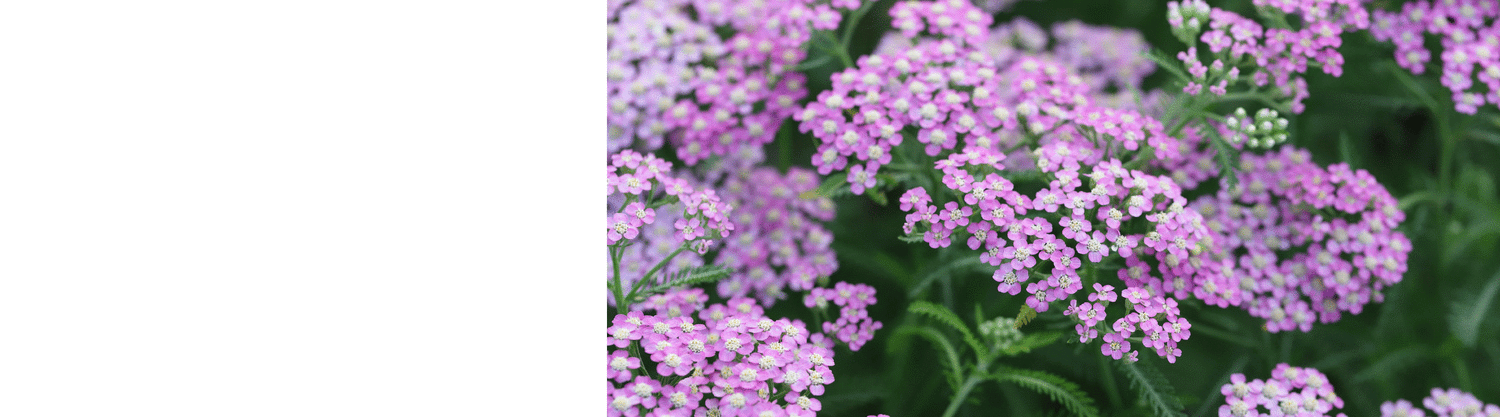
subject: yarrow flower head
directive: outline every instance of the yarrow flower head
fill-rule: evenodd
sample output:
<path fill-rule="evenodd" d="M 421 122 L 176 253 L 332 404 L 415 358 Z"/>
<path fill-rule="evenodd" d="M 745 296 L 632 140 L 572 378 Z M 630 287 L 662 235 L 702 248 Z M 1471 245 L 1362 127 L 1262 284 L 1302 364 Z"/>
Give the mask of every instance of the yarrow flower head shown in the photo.
<path fill-rule="evenodd" d="M 1085 262 L 1098 263 L 1113 255 L 1123 256 L 1132 267 L 1120 272 L 1127 287 L 1127 317 L 1119 319 L 1112 333 L 1106 325 L 1106 306 L 1118 298 L 1112 286 L 1097 284 L 1085 303 L 1073 298 L 1064 314 L 1073 317 L 1082 343 L 1105 334 L 1104 354 L 1118 359 L 1130 353 L 1129 343 L 1121 343 L 1138 329 L 1146 334 L 1145 346 L 1171 361 L 1181 354 L 1175 343 L 1188 337 L 1190 325 L 1176 312 L 1176 300 L 1167 296 L 1188 297 L 1187 288 L 1177 290 L 1179 281 L 1168 281 L 1145 274 L 1146 258 L 1159 263 L 1164 271 L 1190 277 L 1192 260 L 1200 258 L 1199 246 L 1208 236 L 1198 214 L 1184 209 L 1186 201 L 1170 180 L 1123 168 L 1118 160 L 1098 161 L 1092 148 L 1067 146 L 1063 141 L 1039 148 L 1037 162 L 1049 184 L 1032 195 L 1020 194 L 1002 173 L 998 158 L 980 151 L 957 154 L 936 164 L 943 173 L 944 192 L 961 198 L 939 206 L 923 187 L 911 189 L 901 199 L 903 210 L 909 212 L 904 228 L 913 236 L 921 235 L 932 248 L 943 247 L 966 236 L 969 248 L 981 252 L 980 260 L 996 267 L 997 291 L 1014 295 L 1027 291 L 1026 305 L 1040 312 L 1048 311 L 1053 302 L 1072 298 L 1084 287 L 1080 272 Z"/>
<path fill-rule="evenodd" d="M 672 176 L 671 164 L 652 155 L 643 155 L 632 150 L 625 150 L 610 156 L 608 167 L 606 231 L 608 245 L 621 253 L 620 270 L 608 272 L 620 275 L 622 284 L 628 287 L 643 279 L 660 279 L 661 275 L 646 277 L 645 273 L 659 262 L 669 262 L 672 270 L 700 265 L 702 260 L 692 255 L 703 255 L 718 242 L 731 235 L 734 225 L 730 218 L 735 207 L 721 200 L 713 189 L 695 189 L 686 180 Z M 676 253 L 691 252 L 691 256 L 677 257 Z M 617 301 L 610 297 L 611 305 Z"/>
<path fill-rule="evenodd" d="M 1190 47 L 1177 55 L 1192 79 L 1184 89 L 1187 94 L 1196 95 L 1202 94 L 1225 95 L 1229 89 L 1239 86 L 1250 90 L 1271 86 L 1292 113 L 1302 113 L 1304 101 L 1308 94 L 1304 75 L 1310 66 L 1319 66 L 1327 74 L 1341 76 L 1344 59 L 1338 50 L 1343 32 L 1369 28 L 1369 13 L 1360 2 L 1345 0 L 1254 0 L 1258 14 L 1274 25 L 1266 27 L 1254 20 L 1226 10 L 1210 7 L 1202 0 L 1187 0 L 1168 3 L 1168 20 L 1176 37 Z M 1200 59 L 1200 45 L 1211 56 L 1209 64 Z M 1301 25 L 1292 27 L 1285 25 L 1289 17 L 1296 17 Z"/>
<path fill-rule="evenodd" d="M 1194 294 L 1211 304 L 1241 306 L 1253 316 L 1266 319 L 1266 330 L 1273 332 L 1292 329 L 1309 331 L 1313 322 L 1336 322 L 1344 313 L 1358 314 L 1366 304 L 1383 300 L 1382 289 L 1401 281 L 1412 246 L 1410 240 L 1395 228 L 1405 219 L 1394 198 L 1370 173 L 1341 164 L 1325 167 L 1315 164 L 1306 150 L 1286 146 L 1266 155 L 1242 154 L 1237 185 L 1193 202 L 1191 208 L 1203 216 L 1217 248 L 1207 262 L 1218 275 L 1202 275 Z"/>
<path fill-rule="evenodd" d="M 802 321 L 767 318 L 754 300 L 738 298 L 699 310 L 696 320 L 692 315 L 668 316 L 652 308 L 616 316 L 608 332 L 607 374 L 608 378 L 607 414 L 611 416 L 712 414 L 717 415 L 759 415 L 759 411 L 770 411 L 774 415 L 811 415 L 821 408 L 817 398 L 835 378 L 830 367 L 834 365 L 834 353 L 831 348 L 813 342 Z M 655 374 L 675 383 L 665 384 L 650 376 Z M 776 396 L 770 395 L 772 383 L 781 387 Z"/>
<path fill-rule="evenodd" d="M 833 274 L 838 268 L 837 259 L 831 247 L 834 236 L 822 223 L 833 219 L 833 202 L 828 197 L 804 196 L 818 187 L 819 180 L 812 171 L 795 167 L 783 174 L 768 166 L 744 167 L 722 164 L 709 170 L 708 178 L 724 178 L 715 185 L 722 198 L 737 209 L 732 218 L 736 227 L 734 236 L 725 240 L 716 258 L 716 263 L 735 270 L 730 276 L 718 283 L 718 295 L 727 298 L 751 295 L 768 307 L 777 300 L 784 298 L 787 290 L 806 291 L 815 287 L 819 279 Z"/>
<path fill-rule="evenodd" d="M 1500 5 L 1486 1 L 1441 1 L 1419 0 L 1404 3 L 1400 11 L 1375 10 L 1371 12 L 1373 22 L 1369 33 L 1377 40 L 1391 42 L 1395 48 L 1395 58 L 1398 64 L 1414 74 L 1423 74 L 1435 54 L 1425 44 L 1425 35 L 1434 35 L 1441 39 L 1442 52 L 1438 56 L 1441 60 L 1441 83 L 1450 89 L 1456 110 L 1468 114 L 1473 114 L 1483 105 L 1500 105 L 1500 30 L 1494 23 L 1500 15 Z M 1479 91 L 1475 82 L 1476 77 L 1488 90 L 1483 92 Z"/>
<path fill-rule="evenodd" d="M 839 314 L 836 320 L 823 323 L 823 332 L 836 337 L 853 351 L 857 351 L 867 342 L 873 339 L 875 331 L 883 327 L 881 322 L 873 320 L 869 315 L 867 308 L 876 302 L 874 287 L 864 284 L 851 284 L 844 282 L 836 282 L 833 288 L 813 288 L 805 298 L 805 305 L 810 308 L 825 309 L 831 305 L 839 308 Z"/>
<path fill-rule="evenodd" d="M 1316 369 L 1295 367 L 1282 363 L 1273 370 L 1272 378 L 1265 380 L 1256 379 L 1247 381 L 1243 374 L 1232 374 L 1229 383 L 1220 388 L 1226 402 L 1219 407 L 1219 417 L 1274 416 L 1330 416 L 1343 407 L 1344 402 L 1334 391 L 1327 377 Z"/>
<path fill-rule="evenodd" d="M 1442 389 L 1433 388 L 1430 395 L 1422 399 L 1421 405 L 1438 417 L 1491 417 L 1500 416 L 1500 406 L 1493 404 L 1486 404 L 1473 395 L 1455 388 Z M 1381 405 L 1381 417 L 1426 417 L 1424 410 L 1413 406 L 1412 402 L 1402 399 L 1392 402 L 1386 402 Z"/>
<path fill-rule="evenodd" d="M 794 112 L 807 91 L 803 75 L 791 69 L 806 57 L 805 46 L 815 30 L 837 29 L 843 8 L 859 7 L 861 1 L 769 0 L 739 4 L 725 1 L 645 0 L 611 2 L 608 15 L 608 91 L 609 151 L 614 152 L 636 144 L 643 150 L 655 150 L 670 138 L 682 160 L 691 166 L 713 155 L 728 155 L 745 146 L 757 147 L 770 142 L 784 120 Z"/>

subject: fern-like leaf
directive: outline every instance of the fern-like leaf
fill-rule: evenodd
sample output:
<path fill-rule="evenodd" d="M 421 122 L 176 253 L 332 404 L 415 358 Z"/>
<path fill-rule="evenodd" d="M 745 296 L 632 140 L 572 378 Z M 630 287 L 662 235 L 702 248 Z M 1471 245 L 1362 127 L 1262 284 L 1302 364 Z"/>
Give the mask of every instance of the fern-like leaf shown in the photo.
<path fill-rule="evenodd" d="M 818 188 L 801 193 L 799 197 L 804 200 L 812 200 L 824 197 L 832 198 L 852 194 L 848 186 L 848 179 L 842 176 L 834 175 L 826 178 L 825 180 Z"/>
<path fill-rule="evenodd" d="M 918 314 L 928 316 L 953 328 L 960 332 L 963 337 L 965 342 L 973 349 L 976 354 L 984 355 L 988 352 L 960 318 L 954 313 L 946 307 L 922 300 L 914 301 L 909 307 L 908 311 Z"/>
<path fill-rule="evenodd" d="M 670 274 L 666 274 L 660 279 L 660 283 L 649 288 L 642 293 L 637 295 L 637 300 L 650 295 L 660 293 L 674 287 L 693 286 L 715 282 L 728 276 L 733 271 L 728 268 L 716 265 L 705 265 L 687 269 Z"/>
<path fill-rule="evenodd" d="M 1002 352 L 1007 356 L 1012 356 L 1029 352 L 1035 349 L 1049 345 L 1061 339 L 1062 333 L 1053 331 L 1027 334 L 1022 338 L 1009 346 L 1005 347 Z"/>
<path fill-rule="evenodd" d="M 1238 167 L 1237 162 L 1239 158 L 1238 152 L 1233 146 L 1228 143 L 1226 139 L 1219 135 L 1216 129 L 1202 129 L 1208 135 L 1208 142 L 1210 146 L 1215 152 L 1215 161 L 1224 185 L 1227 189 L 1233 190 L 1238 184 L 1239 180 L 1237 172 Z"/>
<path fill-rule="evenodd" d="M 1093 399 L 1080 389 L 1078 385 L 1060 376 L 1043 371 L 1002 367 L 990 376 L 997 381 L 1014 383 L 1023 387 L 1046 395 L 1062 405 L 1074 415 L 1081 417 L 1099 417 L 1099 411 L 1095 405 Z"/>
<path fill-rule="evenodd" d="M 900 335 L 915 335 L 927 340 L 944 353 L 940 360 L 948 366 L 947 379 L 951 389 L 956 391 L 961 383 L 957 379 L 962 373 L 963 367 L 957 350 L 944 334 L 928 327 L 903 327 L 895 334 Z"/>
<path fill-rule="evenodd" d="M 1456 338 L 1467 347 L 1474 347 L 1478 340 L 1481 325 L 1485 319 L 1490 316 L 1490 311 L 1497 292 L 1500 291 L 1500 273 L 1496 274 L 1476 296 L 1471 295 L 1460 299 L 1452 304 L 1449 316 L 1450 329 Z"/>
<path fill-rule="evenodd" d="M 1016 317 L 1015 328 L 1019 329 L 1037 317 L 1038 312 L 1031 307 L 1024 304 Z"/>
<path fill-rule="evenodd" d="M 1155 63 L 1161 68 L 1166 70 L 1181 80 L 1187 82 L 1192 80 L 1181 68 L 1181 62 L 1169 56 L 1164 51 L 1154 49 L 1141 55 Z"/>
<path fill-rule="evenodd" d="M 1354 375 L 1352 381 L 1359 384 L 1379 377 L 1391 378 L 1395 373 L 1431 359 L 1435 356 L 1435 352 L 1432 348 L 1421 345 L 1410 345 L 1405 347 L 1384 353 L 1377 359 L 1371 361 L 1364 370 Z"/>
<path fill-rule="evenodd" d="M 906 235 L 900 236 L 899 235 L 898 240 L 908 243 L 916 243 L 925 242 L 925 237 L 920 234 L 910 234 Z"/>
<path fill-rule="evenodd" d="M 1124 374 L 1130 379 L 1132 388 L 1139 391 L 1139 402 L 1150 409 L 1156 415 L 1160 417 L 1179 417 L 1186 416 L 1183 405 L 1178 399 L 1174 389 L 1159 370 L 1148 362 L 1142 361 L 1132 362 L 1120 360 L 1114 361 Z"/>

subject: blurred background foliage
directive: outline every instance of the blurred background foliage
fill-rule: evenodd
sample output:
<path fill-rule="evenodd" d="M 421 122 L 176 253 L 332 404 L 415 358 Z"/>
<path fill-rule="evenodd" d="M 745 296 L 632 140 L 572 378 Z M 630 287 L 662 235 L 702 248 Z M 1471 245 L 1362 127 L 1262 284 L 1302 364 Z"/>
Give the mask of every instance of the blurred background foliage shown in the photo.
<path fill-rule="evenodd" d="M 1386 291 L 1386 300 L 1336 323 L 1315 325 L 1310 332 L 1267 333 L 1259 320 L 1238 309 L 1220 309 L 1195 301 L 1183 304 L 1184 316 L 1193 322 L 1193 337 L 1181 343 L 1183 355 L 1174 365 L 1144 354 L 1171 382 L 1187 416 L 1214 416 L 1224 400 L 1218 389 L 1236 372 L 1251 378 L 1268 378 L 1274 365 L 1284 362 L 1323 371 L 1344 401 L 1347 415 L 1378 415 L 1381 402 L 1405 399 L 1418 403 L 1433 388 L 1458 387 L 1489 403 L 1500 403 L 1500 230 L 1500 197 L 1495 182 L 1500 172 L 1500 114 L 1492 105 L 1473 115 L 1458 114 L 1434 70 L 1416 77 L 1395 66 L 1391 48 L 1360 32 L 1344 36 L 1345 75 L 1335 78 L 1314 70 L 1307 75 L 1311 93 L 1305 112 L 1291 119 L 1293 145 L 1310 149 L 1320 165 L 1342 162 L 1370 171 L 1399 201 L 1408 218 L 1401 228 L 1415 245 L 1404 281 Z M 974 307 L 986 318 L 1015 317 L 1024 298 L 998 294 L 988 268 L 953 264 L 934 249 L 898 240 L 903 216 L 893 205 L 876 205 L 869 197 L 838 197 L 838 218 L 830 225 L 841 267 L 831 280 L 867 283 L 877 288 L 879 301 L 870 314 L 887 325 L 861 352 L 839 351 L 835 382 L 823 398 L 823 412 L 831 416 L 885 414 L 896 416 L 941 415 L 954 391 L 945 381 L 937 349 L 921 339 L 899 334 L 902 327 L 928 323 L 906 311 L 912 301 L 928 300 L 956 311 L 974 329 Z M 1045 27 L 1068 20 L 1139 30 L 1153 48 L 1173 53 L 1185 48 L 1168 32 L 1165 1 L 1024 0 L 995 16 L 997 23 L 1023 16 Z M 1064 342 L 1003 360 L 1004 364 L 1052 372 L 1078 383 L 1106 415 L 1150 415 L 1127 380 L 1093 346 Z M 1047 396 L 1012 385 L 986 383 L 973 392 L 958 415 L 1031 415 L 1065 413 Z M 788 122 L 766 153 L 781 165 L 808 166 L 815 141 Z M 849 52 L 856 57 L 869 54 L 889 27 L 891 0 L 882 0 L 858 24 Z M 829 87 L 829 76 L 843 68 L 835 58 L 807 71 L 812 98 Z M 1049 312 L 1021 329 L 1027 332 L 1071 330 L 1072 324 Z M 1250 0 L 1210 1 L 1213 6 L 1253 15 Z M 801 303 L 780 303 L 771 315 L 796 315 Z M 1164 71 L 1147 78 L 1146 88 L 1167 88 Z M 1370 7 L 1397 10 L 1401 2 L 1377 1 Z M 813 48 L 808 62 L 817 61 L 824 52 Z M 893 190 L 886 196 L 893 201 L 902 190 Z"/>

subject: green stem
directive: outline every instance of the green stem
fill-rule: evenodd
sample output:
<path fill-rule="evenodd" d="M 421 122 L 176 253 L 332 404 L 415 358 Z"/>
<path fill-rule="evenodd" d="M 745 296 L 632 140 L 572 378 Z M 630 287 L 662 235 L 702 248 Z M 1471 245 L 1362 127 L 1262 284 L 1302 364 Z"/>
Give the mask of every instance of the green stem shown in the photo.
<path fill-rule="evenodd" d="M 981 377 L 980 373 L 977 369 L 964 383 L 954 398 L 949 404 L 942 417 L 951 417 L 956 414 L 959 407 L 973 388 L 985 379 Z"/>
<path fill-rule="evenodd" d="M 852 13 L 847 21 L 847 26 L 842 34 L 840 43 L 846 52 L 850 47 L 854 31 L 860 21 L 864 16 L 877 2 L 871 1 L 866 2 Z"/>
<path fill-rule="evenodd" d="M 779 130 L 775 140 L 778 145 L 778 165 L 779 171 L 784 173 L 788 171 L 791 164 L 792 141 L 790 136 L 785 134 L 785 125 Z"/>
<path fill-rule="evenodd" d="M 1173 125 L 1167 130 L 1167 136 L 1174 137 L 1192 120 L 1195 118 L 1196 114 L 1200 111 L 1197 107 L 1193 106 L 1197 101 L 1196 96 L 1187 96 L 1186 102 L 1183 106 L 1184 109 L 1191 108 L 1190 112 L 1185 110 L 1180 117 L 1174 117 L 1170 120 L 1174 120 Z"/>
<path fill-rule="evenodd" d="M 611 246 L 609 250 L 612 266 L 612 272 L 609 285 L 616 301 L 615 306 L 616 314 L 623 314 L 628 307 L 623 292 L 620 274 L 620 259 L 623 253 L 623 247 Z"/>
<path fill-rule="evenodd" d="M 1237 335 L 1231 332 L 1211 327 L 1204 323 L 1200 323 L 1192 325 L 1192 332 L 1205 335 L 1242 346 L 1251 349 L 1258 348 L 1252 343 L 1244 340 L 1243 336 Z"/>
<path fill-rule="evenodd" d="M 1433 111 L 1438 120 L 1437 121 L 1439 135 L 1442 141 L 1441 146 L 1441 156 L 1439 174 L 1439 182 L 1445 195 L 1451 200 L 1453 196 L 1455 186 L 1452 178 L 1454 159 L 1456 155 L 1455 150 L 1457 138 L 1453 133 L 1447 112 L 1434 108 Z"/>
<path fill-rule="evenodd" d="M 626 298 L 628 301 L 636 297 L 639 290 L 645 283 L 650 281 L 658 271 L 665 267 L 665 265 L 690 246 L 691 241 L 685 242 L 665 258 L 660 261 L 639 280 L 633 284 Z"/>
<path fill-rule="evenodd" d="M 823 46 L 824 50 L 833 54 L 838 57 L 843 64 L 845 68 L 853 67 L 854 65 L 852 58 L 848 55 L 847 51 L 842 48 L 839 40 L 833 37 L 830 31 L 814 31 L 820 36 L 832 45 Z"/>
<path fill-rule="evenodd" d="M 1471 392 L 1473 389 L 1471 378 L 1469 374 L 1468 367 L 1464 360 L 1455 353 L 1451 358 L 1451 361 L 1453 366 L 1461 389 L 1467 392 Z"/>
<path fill-rule="evenodd" d="M 1118 409 L 1123 406 L 1123 401 L 1115 384 L 1115 379 L 1108 359 L 1101 355 L 1098 356 L 1100 365 L 1104 376 L 1103 381 L 1107 395 L 1114 409 Z"/>
<path fill-rule="evenodd" d="M 1439 232 L 1446 235 L 1452 212 L 1448 205 L 1453 199 L 1454 186 L 1452 178 L 1452 173 L 1455 154 L 1456 137 L 1452 131 L 1446 109 L 1439 106 L 1438 102 L 1417 84 L 1416 80 L 1398 67 L 1393 66 L 1389 67 L 1397 79 L 1431 111 L 1436 120 L 1438 133 L 1441 141 L 1441 150 L 1438 174 L 1439 181 L 1440 199 L 1440 224 Z M 1447 248 L 1442 245 L 1437 249 L 1441 258 L 1446 255 Z"/>

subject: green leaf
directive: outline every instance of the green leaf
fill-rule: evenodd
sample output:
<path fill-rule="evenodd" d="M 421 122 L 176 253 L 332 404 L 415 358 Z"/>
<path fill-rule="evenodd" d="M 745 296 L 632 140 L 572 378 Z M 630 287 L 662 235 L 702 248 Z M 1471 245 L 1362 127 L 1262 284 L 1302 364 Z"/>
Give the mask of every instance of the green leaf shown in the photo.
<path fill-rule="evenodd" d="M 1354 146 L 1353 142 L 1350 138 L 1347 131 L 1341 129 L 1339 139 L 1339 150 L 1343 161 L 1349 163 L 1350 167 L 1357 169 L 1363 165 L 1358 162 L 1357 154 L 1354 150 Z"/>
<path fill-rule="evenodd" d="M 918 298 L 929 287 L 936 281 L 950 278 L 956 273 L 962 273 L 967 270 L 988 271 L 991 266 L 981 261 L 979 256 L 975 255 L 952 260 L 941 266 L 933 270 L 912 286 L 908 296 L 910 298 Z"/>
<path fill-rule="evenodd" d="M 1023 305 L 1017 316 L 1016 321 L 1015 328 L 1018 329 L 1037 317 L 1037 311 L 1027 305 Z"/>
<path fill-rule="evenodd" d="M 1144 57 L 1158 65 L 1158 67 L 1166 70 L 1178 78 L 1185 82 L 1192 81 L 1191 77 L 1181 69 L 1182 63 L 1173 57 L 1169 57 L 1166 53 L 1159 50 L 1154 49 L 1143 54 Z"/>
<path fill-rule="evenodd" d="M 962 365 L 958 351 L 946 335 L 931 328 L 915 326 L 903 326 L 895 334 L 900 335 L 915 335 L 927 340 L 932 343 L 941 350 L 944 356 L 940 357 L 940 361 L 945 363 L 948 367 L 947 381 L 950 385 L 950 389 L 957 390 L 960 384 L 957 377 L 962 374 Z"/>
<path fill-rule="evenodd" d="M 928 316 L 957 330 L 961 333 L 966 343 L 978 354 L 982 355 L 988 352 L 960 318 L 954 313 L 946 307 L 926 301 L 919 300 L 914 302 L 908 307 L 908 311 L 916 314 Z"/>
<path fill-rule="evenodd" d="M 1209 135 L 1208 142 L 1215 151 L 1215 159 L 1221 178 L 1224 182 L 1225 188 L 1233 190 L 1238 184 L 1237 167 L 1237 162 L 1239 158 L 1237 151 L 1223 137 L 1218 134 L 1216 129 L 1203 129 Z"/>
<path fill-rule="evenodd" d="M 1352 382 L 1359 383 L 1368 381 L 1378 376 L 1383 376 L 1388 378 L 1396 372 L 1414 365 L 1432 357 L 1433 353 L 1430 347 L 1423 345 L 1411 345 L 1386 353 L 1378 360 L 1373 361 L 1362 371 L 1354 375 Z"/>
<path fill-rule="evenodd" d="M 1450 328 L 1455 337 L 1467 347 L 1473 348 L 1478 341 L 1481 324 L 1488 316 L 1497 291 L 1500 291 L 1500 273 L 1497 273 L 1478 294 L 1470 292 L 1453 303 L 1449 316 L 1449 322 Z"/>
<path fill-rule="evenodd" d="M 1078 385 L 1057 375 L 1042 371 L 1011 368 L 1001 365 L 1000 370 L 989 376 L 999 382 L 1011 382 L 1040 393 L 1045 394 L 1060 404 L 1074 415 L 1082 417 L 1097 417 L 1099 412 L 1092 398 L 1080 389 Z"/>
<path fill-rule="evenodd" d="M 1027 334 L 1022 338 L 1003 350 L 1002 353 L 1008 356 L 1012 356 L 1028 352 L 1051 344 L 1061 339 L 1062 335 L 1061 332 L 1050 331 L 1046 332 Z"/>
<path fill-rule="evenodd" d="M 1185 416 L 1183 404 L 1179 400 L 1174 389 L 1159 369 L 1144 361 L 1131 362 L 1124 360 L 1118 360 L 1116 364 L 1131 382 L 1131 387 L 1139 391 L 1139 403 L 1149 408 L 1156 415 L 1160 417 L 1170 417 Z"/>
<path fill-rule="evenodd" d="M 731 273 L 732 269 L 716 265 L 704 265 L 664 275 L 662 279 L 663 283 L 653 286 L 635 297 L 641 299 L 652 294 L 659 293 L 674 287 L 693 286 L 715 282 L 726 277 Z"/>
<path fill-rule="evenodd" d="M 793 71 L 802 72 L 821 67 L 832 61 L 833 57 L 832 55 L 823 55 L 813 59 L 807 59 L 792 69 Z"/>
<path fill-rule="evenodd" d="M 866 189 L 866 195 L 876 204 L 880 206 L 887 206 L 889 203 L 888 198 L 885 194 L 884 190 L 879 188 L 874 188 L 872 189 Z"/>
<path fill-rule="evenodd" d="M 799 197 L 804 200 L 811 200 L 824 197 L 836 197 L 853 194 L 849 189 L 847 179 L 839 176 L 835 174 L 826 178 L 820 186 L 815 189 L 801 193 Z"/>

